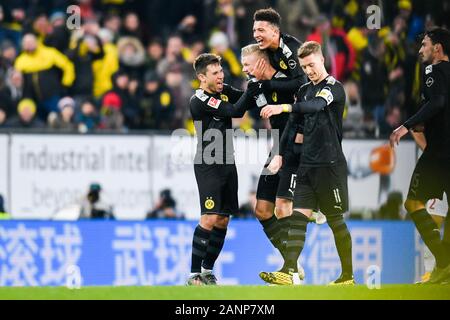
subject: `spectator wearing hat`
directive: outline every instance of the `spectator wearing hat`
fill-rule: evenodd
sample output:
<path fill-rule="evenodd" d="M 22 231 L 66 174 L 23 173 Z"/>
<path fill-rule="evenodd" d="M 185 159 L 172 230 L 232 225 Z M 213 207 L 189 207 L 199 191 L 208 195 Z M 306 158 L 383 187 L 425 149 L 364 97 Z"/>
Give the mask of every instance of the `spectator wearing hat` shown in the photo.
<path fill-rule="evenodd" d="M 172 95 L 169 89 L 165 84 L 161 83 L 157 73 L 153 71 L 146 72 L 144 79 L 144 85 L 139 97 L 139 101 L 141 125 L 139 126 L 143 129 L 163 129 L 168 130 L 172 128 L 172 126 L 175 108 Z"/>
<path fill-rule="evenodd" d="M 98 126 L 99 122 L 99 118 L 98 114 L 97 109 L 93 101 L 89 100 L 86 100 L 81 103 L 80 111 L 76 115 L 76 121 L 78 125 L 78 131 L 82 133 L 90 132 L 95 131 Z"/>
<path fill-rule="evenodd" d="M 120 96 L 114 92 L 110 92 L 104 95 L 102 100 L 102 104 L 100 112 L 100 120 L 99 129 L 108 130 L 122 131 L 124 128 L 124 118 L 122 112 L 121 114 L 122 102 Z"/>
<path fill-rule="evenodd" d="M 35 102 L 31 99 L 22 99 L 18 104 L 17 112 L 18 110 L 18 115 L 11 118 L 6 122 L 5 127 L 12 128 L 22 129 L 28 128 L 26 129 L 41 128 L 45 128 L 45 124 L 41 120 L 35 116 L 36 114 L 36 106 Z"/>
<path fill-rule="evenodd" d="M 50 21 L 51 29 L 50 33 L 46 37 L 44 44 L 48 46 L 56 48 L 59 52 L 66 52 L 69 46 L 70 33 L 66 25 L 66 16 L 64 12 L 60 11 L 54 11 L 50 16 Z"/>
<path fill-rule="evenodd" d="M 142 43 L 139 38 L 129 36 L 125 36 L 118 39 L 117 45 L 119 56 L 120 68 L 127 72 L 129 75 L 135 78 L 141 78 L 143 74 L 144 70 L 143 66 L 145 61 L 145 51 L 144 47 Z"/>
<path fill-rule="evenodd" d="M 114 218 L 113 214 L 113 210 L 112 206 L 102 200 L 101 198 L 102 186 L 98 183 L 91 183 L 89 187 L 88 193 L 82 201 L 80 211 L 80 218 L 101 219 L 110 219 Z"/>
<path fill-rule="evenodd" d="M 74 117 L 75 111 L 75 102 L 73 98 L 67 96 L 61 99 L 58 103 L 58 109 L 61 111 L 58 113 L 53 112 L 49 114 L 48 122 L 49 128 L 61 131 L 72 132 L 77 130 L 77 124 Z"/>

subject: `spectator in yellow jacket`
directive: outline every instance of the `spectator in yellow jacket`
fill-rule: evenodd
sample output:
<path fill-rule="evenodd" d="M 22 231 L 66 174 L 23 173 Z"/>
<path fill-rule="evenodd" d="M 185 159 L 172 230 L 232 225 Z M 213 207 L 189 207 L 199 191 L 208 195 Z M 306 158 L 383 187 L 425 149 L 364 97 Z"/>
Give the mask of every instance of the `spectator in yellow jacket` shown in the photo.
<path fill-rule="evenodd" d="M 92 67 L 94 76 L 94 85 L 93 90 L 94 96 L 97 100 L 104 94 L 113 88 L 112 75 L 119 70 L 119 58 L 118 51 L 116 45 L 112 43 L 113 39 L 113 35 L 111 31 L 107 29 L 101 29 L 98 35 L 99 35 L 103 45 L 104 54 L 103 58 L 94 62 Z"/>
<path fill-rule="evenodd" d="M 45 120 L 49 112 L 58 111 L 57 103 L 74 81 L 75 77 L 75 72 L 73 63 L 63 54 L 56 49 L 39 44 L 35 35 L 30 33 L 24 36 L 22 40 L 22 52 L 16 59 L 14 67 L 24 74 L 24 95 L 33 98 L 38 104 L 38 112 L 41 119 Z"/>

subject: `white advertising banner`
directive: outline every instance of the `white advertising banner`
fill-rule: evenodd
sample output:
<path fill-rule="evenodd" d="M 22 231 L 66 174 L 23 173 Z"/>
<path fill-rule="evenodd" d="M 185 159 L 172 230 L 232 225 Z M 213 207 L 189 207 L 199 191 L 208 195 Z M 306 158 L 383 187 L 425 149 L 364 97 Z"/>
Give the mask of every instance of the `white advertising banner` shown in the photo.
<path fill-rule="evenodd" d="M 114 214 L 117 219 L 142 219 L 152 206 L 152 193 L 150 172 L 151 160 L 151 137 L 144 136 L 91 135 L 87 136 L 71 135 L 12 135 L 11 146 L 11 202 L 10 209 L 14 218 L 39 219 L 58 218 L 59 213 L 66 208 L 72 208 L 77 205 L 86 194 L 91 183 L 98 183 L 102 186 L 101 200 L 113 206 Z M 71 218 L 78 218 L 72 214 Z"/>
<path fill-rule="evenodd" d="M 95 135 L 84 136 L 76 135 L 19 135 L 11 135 L 11 144 L 9 150 L 7 136 L 0 136 L 0 150 L 4 156 L 0 157 L 0 191 L 7 200 L 7 206 L 15 219 L 75 219 L 79 216 L 73 211 L 87 193 L 90 184 L 96 182 L 103 186 L 102 200 L 112 205 L 116 219 L 143 219 L 156 203 L 162 190 L 170 189 L 177 204 L 177 210 L 189 219 L 198 219 L 200 211 L 198 190 L 193 168 L 193 160 L 196 148 L 196 138 L 189 136 L 181 136 Z M 344 140 L 343 147 L 347 159 L 349 171 L 348 180 L 351 211 L 370 211 L 378 209 L 391 191 L 400 191 L 405 199 L 416 160 L 416 147 L 413 141 L 402 141 L 394 152 L 383 140 Z M 239 201 L 241 205 L 249 201 L 250 192 L 256 190 L 259 177 L 270 148 L 270 142 L 267 138 L 239 137 L 234 139 L 236 162 L 239 179 Z M 11 170 L 8 174 L 8 149 L 11 153 Z M 8 178 L 10 182 L 11 194 L 8 194 Z"/>
<path fill-rule="evenodd" d="M 200 216 L 199 194 L 195 177 L 193 163 L 197 142 L 195 137 L 187 136 L 155 136 L 153 144 L 153 159 L 152 174 L 154 197 L 154 202 L 158 201 L 159 193 L 165 189 L 170 189 L 174 198 L 177 202 L 177 210 L 189 219 L 198 219 Z M 269 143 L 267 139 L 258 139 L 254 137 L 239 137 L 234 139 L 236 163 L 239 181 L 238 192 L 239 200 L 240 204 L 247 202 L 251 191 L 256 191 L 257 182 L 261 171 L 267 158 Z"/>
<path fill-rule="evenodd" d="M 5 210 L 9 212 L 10 206 L 8 188 L 8 162 L 9 152 L 8 139 L 8 135 L 0 135 L 0 195 L 2 195 L 4 200 Z"/>
<path fill-rule="evenodd" d="M 403 200 L 407 199 L 406 198 L 412 173 L 414 169 L 416 161 L 416 144 L 412 141 L 401 141 L 395 150 L 391 149 L 388 141 L 378 140 L 343 140 L 343 149 L 347 160 L 349 172 L 348 182 L 350 209 L 361 211 L 378 209 L 381 204 L 385 202 L 389 193 L 395 191 L 400 191 L 403 195 Z"/>

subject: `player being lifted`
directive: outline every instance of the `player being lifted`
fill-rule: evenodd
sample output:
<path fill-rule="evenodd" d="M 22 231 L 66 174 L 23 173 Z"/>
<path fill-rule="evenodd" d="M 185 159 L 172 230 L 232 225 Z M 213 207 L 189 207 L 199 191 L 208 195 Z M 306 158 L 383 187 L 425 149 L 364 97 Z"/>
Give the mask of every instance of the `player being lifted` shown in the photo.
<path fill-rule="evenodd" d="M 448 213 L 444 223 L 444 235 L 441 241 L 440 231 L 437 225 L 433 220 L 426 208 L 427 200 L 437 198 L 442 199 L 444 191 L 449 196 L 450 188 L 450 113 L 449 102 L 450 80 L 450 64 L 448 56 L 450 52 L 450 34 L 448 30 L 441 28 L 434 28 L 426 31 L 419 51 L 419 55 L 423 63 L 428 65 L 424 71 L 423 103 L 418 112 L 410 118 L 401 126 L 394 130 L 390 137 L 391 146 L 394 147 L 405 134 L 419 125 L 423 125 L 426 139 L 426 146 L 423 153 L 417 163 L 411 179 L 409 190 L 405 206 L 424 242 L 433 254 L 436 260 L 436 265 L 427 283 L 434 284 L 444 283 L 450 281 L 450 225 Z"/>
<path fill-rule="evenodd" d="M 268 57 L 268 63 L 265 58 L 259 60 L 253 70 L 253 76 L 259 80 L 256 84 L 260 87 L 260 91 L 273 103 L 280 103 L 280 100 L 274 101 L 273 96 L 288 99 L 287 102 L 291 101 L 300 86 L 306 82 L 305 76 L 297 62 L 296 53 L 301 43 L 294 37 L 281 33 L 280 29 L 281 17 L 273 8 L 257 10 L 254 15 L 253 35 L 259 48 L 265 51 Z M 287 198 L 281 194 L 275 204 L 275 199 L 280 181 L 280 176 L 271 174 L 267 175 L 262 174 L 258 183 L 257 202 L 255 211 L 258 219 L 262 225 L 265 233 L 271 242 L 283 255 L 285 244 L 281 243 L 280 236 L 290 228 L 286 220 L 279 222 L 274 212 L 276 206 L 278 217 L 286 217 L 292 212 L 291 194 Z M 278 137 L 282 136 L 288 117 L 282 115 L 272 120 L 272 130 L 278 130 Z M 278 73 L 271 77 L 264 76 L 262 71 L 267 63 Z M 294 176 L 290 184 L 295 185 Z M 282 74 L 285 76 L 275 76 Z M 284 170 L 287 175 L 288 170 Z"/>
<path fill-rule="evenodd" d="M 311 81 L 301 87 L 297 95 L 298 101 L 294 104 L 270 105 L 262 109 L 261 113 L 262 117 L 270 117 L 285 112 L 302 113 L 304 117 L 303 142 L 300 164 L 297 174 L 297 182 L 294 195 L 294 210 L 292 217 L 296 220 L 287 236 L 288 241 L 292 240 L 287 252 L 287 261 L 289 273 L 296 268 L 297 261 L 305 244 L 307 224 L 313 210 L 320 209 L 327 218 L 327 222 L 333 233 L 338 254 L 341 262 L 342 272 L 338 279 L 329 284 L 334 285 L 354 285 L 352 261 L 352 242 L 350 233 L 344 220 L 343 214 L 348 208 L 347 169 L 346 160 L 342 150 L 342 119 L 345 102 L 345 92 L 341 83 L 328 74 L 324 65 L 324 59 L 320 44 L 311 40 L 303 44 L 298 51 L 299 62 L 303 70 Z M 259 276 L 268 283 L 277 283 L 280 272 L 262 272 Z"/>
<path fill-rule="evenodd" d="M 270 155 L 265 167 L 259 179 L 256 196 L 257 200 L 255 213 L 257 218 L 263 226 L 266 234 L 269 239 L 278 250 L 279 250 L 284 259 L 287 244 L 280 241 L 289 230 L 291 222 L 292 204 L 295 185 L 296 172 L 299 165 L 299 152 L 301 152 L 301 139 L 300 135 L 296 140 L 290 139 L 291 144 L 283 146 L 286 151 L 286 155 L 282 170 L 278 174 L 278 168 L 274 169 L 268 164 L 277 165 L 270 161 L 272 157 Z M 268 59 L 267 51 L 261 50 L 257 44 L 252 44 L 242 48 L 241 53 L 243 69 L 244 73 L 251 77 L 257 74 L 256 80 L 263 81 L 274 79 L 287 79 L 283 72 L 277 71 L 269 64 Z M 258 100 L 262 98 L 266 101 L 263 106 L 269 104 L 282 103 L 294 103 L 294 95 L 287 92 L 273 90 L 270 92 L 262 92 L 263 97 L 257 96 L 251 107 L 256 107 Z M 277 130 L 279 135 L 283 134 L 289 115 L 285 113 L 270 118 L 271 130 Z M 293 277 L 289 275 L 281 279 L 281 284 L 293 284 Z M 260 68 L 261 63 L 259 63 L 261 59 L 266 62 L 263 68 Z M 290 132 L 290 136 L 294 138 L 296 132 Z M 303 275 L 300 271 L 299 279 L 303 279 Z M 282 269 L 287 274 L 286 265 Z M 296 131 L 293 125 L 292 127 L 292 131 Z M 274 214 L 274 207 L 276 212 L 276 218 Z"/>
<path fill-rule="evenodd" d="M 216 285 L 216 278 L 212 272 L 214 264 L 223 247 L 230 215 L 238 211 L 238 180 L 234 157 L 233 141 L 227 137 L 227 131 L 232 129 L 232 117 L 242 117 L 252 96 L 231 87 L 223 83 L 224 77 L 223 69 L 220 64 L 221 58 L 213 54 L 201 54 L 194 62 L 194 69 L 200 82 L 200 87 L 190 99 L 190 109 L 196 130 L 198 142 L 194 163 L 194 169 L 200 197 L 201 219 L 193 234 L 191 274 L 187 282 L 188 285 Z"/>

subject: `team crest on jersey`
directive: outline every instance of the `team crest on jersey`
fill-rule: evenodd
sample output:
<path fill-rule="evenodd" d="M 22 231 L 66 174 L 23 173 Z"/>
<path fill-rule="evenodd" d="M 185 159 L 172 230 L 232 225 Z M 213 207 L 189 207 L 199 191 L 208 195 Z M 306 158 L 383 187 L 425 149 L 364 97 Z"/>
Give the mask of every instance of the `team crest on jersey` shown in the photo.
<path fill-rule="evenodd" d="M 425 70 L 425 75 L 426 75 L 432 72 L 432 65 L 430 65 L 426 67 Z"/>
<path fill-rule="evenodd" d="M 207 197 L 205 202 L 204 205 L 206 209 L 210 210 L 214 208 L 215 204 L 214 199 L 213 201 L 212 197 Z"/>
<path fill-rule="evenodd" d="M 226 102 L 230 101 L 229 100 L 228 96 L 224 94 L 221 94 L 220 97 L 220 99 Z"/>
<path fill-rule="evenodd" d="M 434 81 L 435 80 L 431 77 L 428 77 L 425 83 L 426 83 L 427 87 L 431 87 L 433 85 Z"/>
<path fill-rule="evenodd" d="M 287 69 L 287 66 L 283 60 L 281 60 L 279 65 L 280 65 L 281 68 L 285 70 Z"/>
<path fill-rule="evenodd" d="M 277 94 L 278 93 L 274 92 L 272 94 L 272 98 L 273 102 L 277 102 L 278 99 Z"/>
<path fill-rule="evenodd" d="M 171 101 L 171 97 L 169 93 L 170 92 L 164 91 L 160 96 L 160 103 L 163 107 L 167 107 L 169 106 Z"/>
<path fill-rule="evenodd" d="M 289 67 L 292 69 L 294 69 L 297 65 L 296 61 L 292 59 L 291 58 L 288 62 Z"/>
<path fill-rule="evenodd" d="M 221 100 L 219 100 L 213 97 L 211 97 L 208 102 L 207 105 L 213 108 L 218 109 L 219 106 L 221 102 Z"/>

